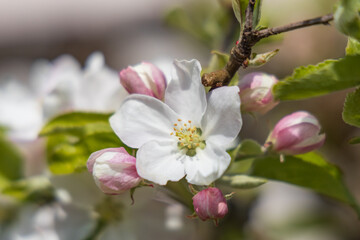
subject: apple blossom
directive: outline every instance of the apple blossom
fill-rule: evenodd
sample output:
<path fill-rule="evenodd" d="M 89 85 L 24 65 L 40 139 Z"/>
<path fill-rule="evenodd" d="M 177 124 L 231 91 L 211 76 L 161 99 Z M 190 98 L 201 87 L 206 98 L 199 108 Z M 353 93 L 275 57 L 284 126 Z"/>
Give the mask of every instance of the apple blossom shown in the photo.
<path fill-rule="evenodd" d="M 13 221 L 7 223 L 6 225 L 0 226 L 0 239 L 7 240 L 56 240 L 65 239 L 80 240 L 85 239 L 90 232 L 95 228 L 96 224 L 95 220 L 90 211 L 86 209 L 67 204 L 59 203 L 52 203 L 40 206 L 37 204 L 30 203 L 22 206 L 18 209 L 17 214 L 12 216 L 14 218 Z M 76 226 L 76 230 L 74 230 L 74 226 Z"/>
<path fill-rule="evenodd" d="M 210 187 L 197 193 L 193 198 L 193 204 L 196 215 L 203 221 L 210 219 L 214 219 L 217 224 L 217 220 L 224 217 L 228 213 L 228 208 L 226 200 L 221 191 L 218 188 Z"/>
<path fill-rule="evenodd" d="M 113 111 L 119 107 L 123 99 L 128 95 L 124 89 L 118 82 L 118 77 L 116 71 L 110 69 L 105 64 L 103 55 L 99 52 L 95 52 L 88 57 L 85 68 L 81 70 L 81 66 L 76 59 L 68 55 L 63 55 L 51 62 L 46 60 L 38 60 L 33 64 L 29 78 L 29 86 L 27 86 L 19 79 L 13 76 L 6 80 L 1 79 L 0 84 L 0 124 L 8 128 L 8 133 L 11 139 L 22 141 L 31 141 L 37 138 L 38 133 L 45 122 L 55 115 L 69 110 L 98 111 Z"/>
<path fill-rule="evenodd" d="M 197 60 L 189 61 L 174 61 L 175 69 L 173 77 L 165 91 L 165 97 L 163 102 L 153 97 L 137 94 L 133 94 L 126 98 L 120 108 L 110 119 L 111 126 L 115 132 L 124 143 L 133 148 L 138 148 L 136 159 L 136 168 L 141 177 L 159 184 L 164 185 L 169 181 L 177 181 L 185 176 L 189 183 L 200 185 L 207 185 L 222 176 L 230 162 L 230 157 L 226 150 L 227 146 L 236 138 L 241 128 L 242 122 L 240 111 L 240 100 L 237 87 L 221 87 L 206 94 L 200 78 L 201 66 Z"/>
<path fill-rule="evenodd" d="M 87 165 L 89 172 L 93 174 L 94 179 L 99 188 L 105 193 L 114 195 L 119 194 L 138 186 L 142 179 L 139 176 L 136 169 L 136 161 L 135 157 L 131 156 L 127 152 L 124 148 L 109 148 L 107 149 L 100 150 L 91 154 L 88 160 Z"/>
<path fill-rule="evenodd" d="M 258 112 L 263 114 L 270 110 L 278 104 L 274 99 L 272 92 L 272 86 L 279 81 L 274 76 L 259 72 L 255 72 L 245 75 L 239 84 L 240 92 L 240 96 L 242 104 L 241 107 L 242 111 L 247 112 Z"/>
<path fill-rule="evenodd" d="M 120 77 L 120 81 L 126 90 L 131 94 L 136 93 L 143 94 L 158 98 L 158 99 L 163 100 L 166 86 L 166 79 L 164 74 L 161 70 L 151 63 L 144 62 L 133 67 L 130 66 L 119 73 Z"/>
<path fill-rule="evenodd" d="M 299 111 L 284 117 L 278 122 L 266 141 L 265 146 L 271 147 L 274 151 L 285 154 L 294 155 L 309 152 L 322 146 L 325 140 L 325 134 L 319 134 L 321 127 L 318 121 L 314 116 L 307 112 L 303 111 Z"/>

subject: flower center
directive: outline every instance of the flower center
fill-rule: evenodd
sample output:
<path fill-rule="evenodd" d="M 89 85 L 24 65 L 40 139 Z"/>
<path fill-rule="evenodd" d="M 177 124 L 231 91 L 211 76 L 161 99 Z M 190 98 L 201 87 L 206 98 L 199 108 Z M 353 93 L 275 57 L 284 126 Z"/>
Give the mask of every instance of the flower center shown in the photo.
<path fill-rule="evenodd" d="M 192 125 L 190 119 L 188 122 L 184 122 L 180 119 L 178 119 L 178 123 L 175 123 L 173 128 L 174 132 L 171 132 L 170 135 L 177 137 L 178 141 L 178 146 L 179 150 L 183 151 L 186 155 L 191 156 L 191 157 L 196 155 L 196 148 L 204 149 L 206 145 L 205 140 L 201 139 L 202 132 L 200 128 L 193 126 Z"/>

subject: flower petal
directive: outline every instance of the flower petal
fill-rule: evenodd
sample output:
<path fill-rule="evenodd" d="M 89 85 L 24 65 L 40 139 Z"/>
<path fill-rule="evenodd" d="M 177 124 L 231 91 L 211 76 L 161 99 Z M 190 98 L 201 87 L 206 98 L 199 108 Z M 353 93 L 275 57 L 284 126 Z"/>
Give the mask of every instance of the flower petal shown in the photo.
<path fill-rule="evenodd" d="M 296 145 L 292 147 L 290 151 L 284 151 L 285 154 L 289 154 L 293 155 L 298 154 L 302 154 L 316 149 L 321 147 L 324 144 L 325 140 L 325 134 L 322 134 Z"/>
<path fill-rule="evenodd" d="M 128 94 L 124 88 L 119 83 L 118 73 L 112 69 L 108 67 L 105 63 L 104 55 L 99 52 L 94 52 L 87 58 L 85 68 L 83 72 L 83 76 L 79 79 L 80 87 L 76 95 L 75 104 L 76 109 L 91 111 L 113 111 L 119 108 L 122 101 Z"/>
<path fill-rule="evenodd" d="M 278 132 L 274 148 L 275 147 L 276 151 L 282 151 L 283 149 L 292 148 L 292 147 L 301 143 L 305 140 L 307 139 L 311 139 L 314 137 L 319 133 L 320 129 L 319 127 L 310 123 L 303 122 L 305 123 L 300 123 L 286 128 Z"/>
<path fill-rule="evenodd" d="M 200 77 L 201 68 L 200 63 L 196 60 L 192 60 L 190 61 L 174 61 L 175 69 L 176 71 L 173 72 L 173 78 L 170 82 L 165 92 L 165 103 L 171 107 L 174 111 L 184 118 L 185 121 L 189 120 L 193 121 L 195 125 L 199 125 L 203 114 L 206 108 L 206 101 L 205 90 L 201 82 L 201 75 Z"/>
<path fill-rule="evenodd" d="M 11 139 L 18 141 L 30 141 L 35 140 L 43 124 L 43 113 L 40 102 L 21 82 L 14 78 L 10 78 L 7 80 L 0 82 L 0 125 L 2 125 L 9 129 L 8 135 L 9 135 Z"/>
<path fill-rule="evenodd" d="M 184 177 L 185 174 L 183 161 L 185 156 L 177 149 L 176 141 L 165 141 L 167 142 L 150 141 L 145 144 L 138 150 L 136 158 L 137 158 L 136 165 L 137 171 L 139 175 L 143 178 L 153 182 L 161 185 L 165 185 L 169 181 L 177 181 Z"/>
<path fill-rule="evenodd" d="M 122 85 L 130 94 L 135 93 L 142 94 L 150 96 L 154 96 L 153 92 L 151 91 L 150 86 L 146 86 L 144 81 L 143 81 L 138 73 L 134 67 L 129 66 L 129 67 L 123 70 L 119 73 L 120 77 L 120 81 Z M 143 73 L 145 79 L 149 78 L 146 74 L 144 70 Z M 142 67 L 144 66 L 139 66 Z"/>
<path fill-rule="evenodd" d="M 242 120 L 240 112 L 240 98 L 238 93 L 240 89 L 237 87 L 221 87 L 214 90 L 208 93 L 207 98 L 207 108 L 205 113 L 202 119 L 201 125 L 203 132 L 203 138 L 207 141 L 211 141 L 219 146 L 226 146 L 234 140 L 238 134 L 242 126 Z"/>
<path fill-rule="evenodd" d="M 134 94 L 125 99 L 121 107 L 114 115 L 110 117 L 110 124 L 114 131 L 125 144 L 133 148 L 140 148 L 143 144 L 152 140 L 165 141 L 173 138 L 170 134 L 173 130 L 172 128 L 173 124 L 177 122 L 178 117 L 176 113 L 165 104 L 156 98 L 144 95 Z"/>
<path fill-rule="evenodd" d="M 126 154 L 128 154 L 126 150 L 122 147 L 120 148 L 108 148 L 100 150 L 97 151 L 92 153 L 89 157 L 87 163 L 87 168 L 90 173 L 94 172 L 93 171 L 93 167 L 96 160 L 99 157 L 104 153 L 109 152 L 118 152 Z"/>
<path fill-rule="evenodd" d="M 198 150 L 196 155 L 193 157 L 186 157 L 185 164 L 185 168 L 186 178 L 189 183 L 199 185 L 208 185 L 217 179 L 222 176 L 222 175 L 230 164 L 231 158 L 228 153 L 224 150 L 220 148 L 214 143 L 210 141 L 206 143 L 206 148 L 203 150 Z"/>
<path fill-rule="evenodd" d="M 320 125 L 318 121 L 314 116 L 309 113 L 305 111 L 298 111 L 284 117 L 277 123 L 272 133 L 271 132 L 271 136 L 276 137 L 279 133 L 279 132 L 288 127 L 298 124 L 304 123 L 308 123 L 318 127 L 320 130 Z"/>

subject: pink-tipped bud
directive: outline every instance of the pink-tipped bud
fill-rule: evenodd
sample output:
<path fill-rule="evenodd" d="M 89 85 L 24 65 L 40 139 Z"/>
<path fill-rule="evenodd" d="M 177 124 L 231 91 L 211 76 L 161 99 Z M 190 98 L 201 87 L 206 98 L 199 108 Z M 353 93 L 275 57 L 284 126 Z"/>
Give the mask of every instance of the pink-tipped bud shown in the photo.
<path fill-rule="evenodd" d="M 272 150 L 284 154 L 293 155 L 306 153 L 316 149 L 322 146 L 325 140 L 325 134 L 320 134 L 321 127 L 318 121 L 314 116 L 307 112 L 303 111 L 299 111 L 292 114 L 286 116 L 279 121 L 276 125 L 274 129 L 270 134 L 264 146 L 272 146 Z"/>
<path fill-rule="evenodd" d="M 259 72 L 256 72 L 245 75 L 238 85 L 240 89 L 241 106 L 241 110 L 245 112 L 258 112 L 262 114 L 267 112 L 276 106 L 279 102 L 274 101 L 274 98 L 272 94 L 272 89 L 273 85 L 277 83 L 278 81 L 275 76 L 274 76 Z"/>
<path fill-rule="evenodd" d="M 124 148 L 108 148 L 92 153 L 89 158 L 87 164 L 88 171 L 93 174 L 94 179 L 96 184 L 103 192 L 107 194 L 116 195 L 124 192 L 138 186 L 142 179 L 140 177 L 137 172 L 136 167 L 136 158 L 128 154 Z"/>
<path fill-rule="evenodd" d="M 208 188 L 203 190 L 197 193 L 193 198 L 193 204 L 196 215 L 202 220 L 204 221 L 208 219 L 213 219 L 216 223 L 218 219 L 222 218 L 227 214 L 228 210 L 228 208 L 226 200 L 221 191 L 217 188 L 210 187 Z"/>
<path fill-rule="evenodd" d="M 120 72 L 120 81 L 124 88 L 131 94 L 135 93 L 140 94 L 148 95 L 157 98 L 161 100 L 164 98 L 165 89 L 167 84 L 166 79 L 162 71 L 154 65 L 150 63 L 143 62 L 143 63 L 137 65 L 133 67 L 131 66 L 121 71 Z"/>

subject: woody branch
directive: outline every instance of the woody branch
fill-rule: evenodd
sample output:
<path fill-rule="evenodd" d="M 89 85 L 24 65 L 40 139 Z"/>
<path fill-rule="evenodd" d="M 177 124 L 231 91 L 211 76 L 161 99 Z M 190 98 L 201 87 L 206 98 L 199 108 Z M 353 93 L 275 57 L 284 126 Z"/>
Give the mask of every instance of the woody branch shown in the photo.
<path fill-rule="evenodd" d="M 213 72 L 203 74 L 202 79 L 203 86 L 215 88 L 228 85 L 233 77 L 240 67 L 246 68 L 248 64 L 253 46 L 262 39 L 278 34 L 285 32 L 291 31 L 297 29 L 320 24 L 328 25 L 333 19 L 333 15 L 329 14 L 319 17 L 311 19 L 301 21 L 293 23 L 278 27 L 271 28 L 260 30 L 253 30 L 252 22 L 255 0 L 250 0 L 248 6 L 246 10 L 246 14 L 244 28 L 242 32 L 241 39 L 239 43 L 231 49 L 230 57 L 226 65 L 223 69 Z"/>

